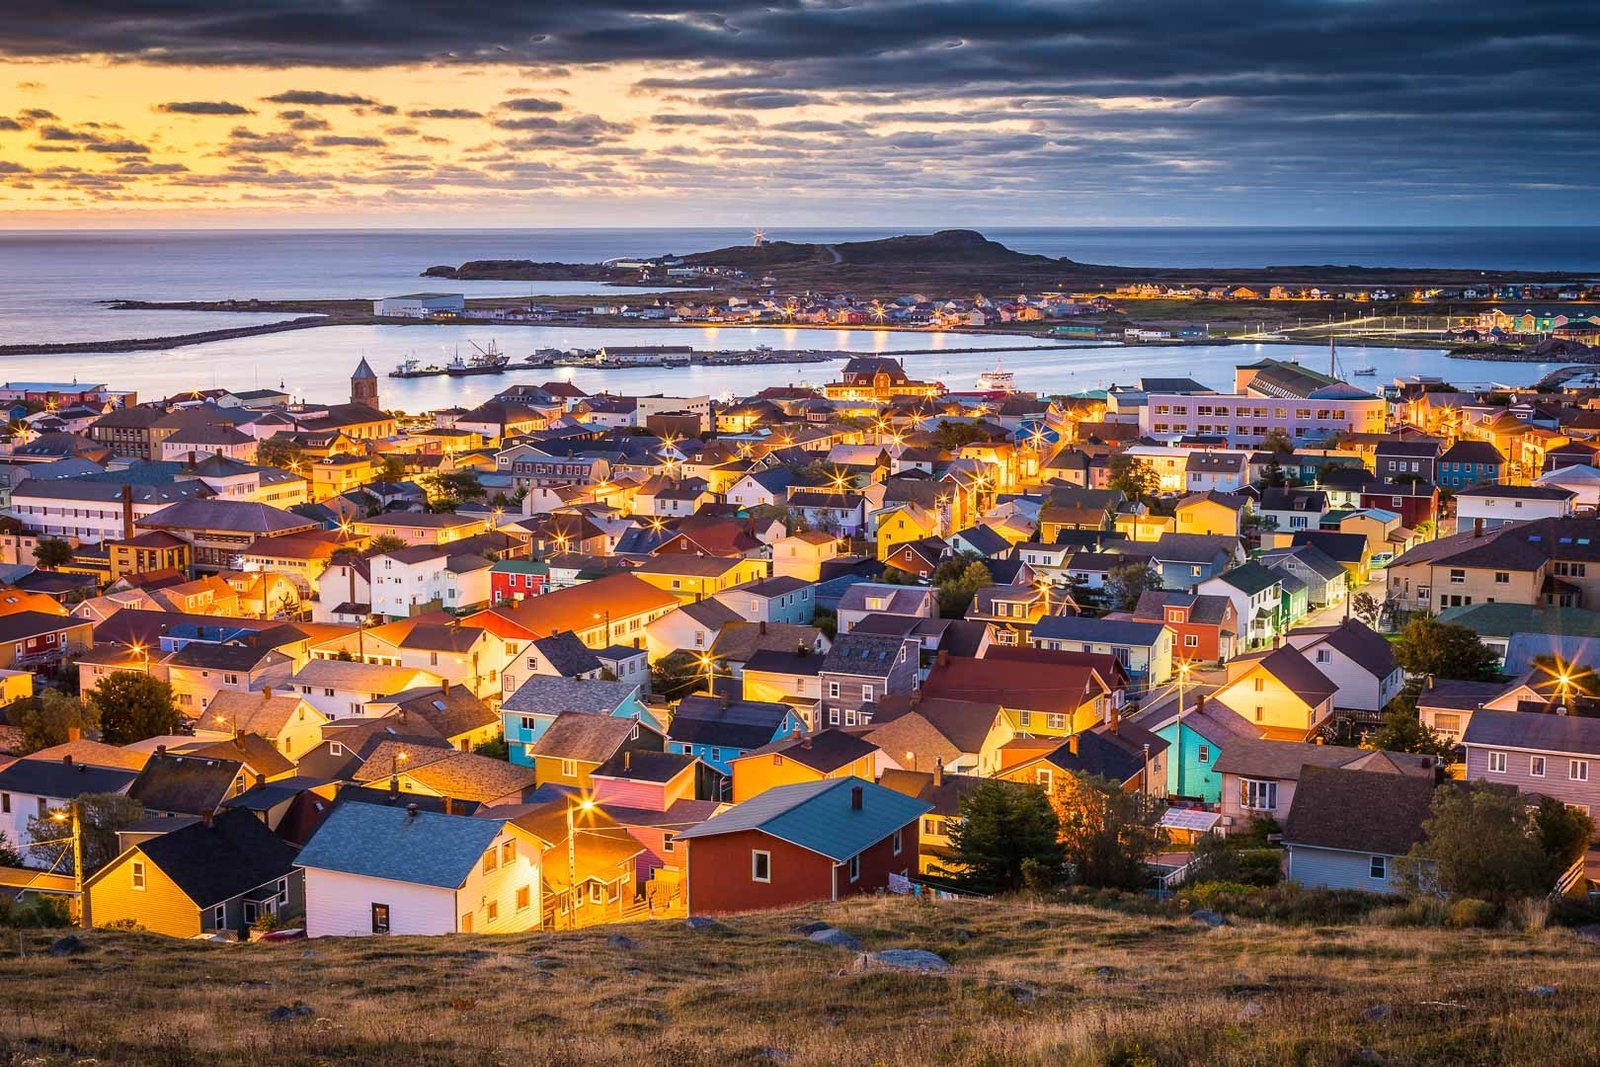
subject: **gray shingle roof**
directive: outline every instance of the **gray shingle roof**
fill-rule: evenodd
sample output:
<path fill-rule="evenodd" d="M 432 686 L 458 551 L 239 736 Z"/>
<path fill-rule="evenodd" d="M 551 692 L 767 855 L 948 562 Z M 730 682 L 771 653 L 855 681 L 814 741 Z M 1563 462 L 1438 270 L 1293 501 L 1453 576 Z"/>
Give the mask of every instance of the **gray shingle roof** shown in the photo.
<path fill-rule="evenodd" d="M 1050 639 L 1130 645 L 1141 647 L 1153 646 L 1159 639 L 1164 627 L 1162 623 L 1069 616 L 1048 616 L 1039 620 L 1033 631 L 1034 638 L 1041 640 Z"/>
<path fill-rule="evenodd" d="M 1478 710 L 1473 713 L 1463 737 L 1463 744 L 1481 747 L 1515 748 L 1550 752 L 1600 755 L 1600 719 L 1554 714 Z"/>
<path fill-rule="evenodd" d="M 678 834 L 678 840 L 701 838 L 754 829 L 841 863 L 917 820 L 933 808 L 930 804 L 862 779 L 842 778 L 772 788 L 697 826 Z M 860 810 L 851 807 L 852 790 L 862 789 L 863 802 Z"/>
<path fill-rule="evenodd" d="M 505 825 L 503 820 L 449 815 L 424 811 L 411 814 L 405 808 L 346 802 L 338 804 L 296 859 L 298 866 L 451 889 L 459 888 Z"/>
<path fill-rule="evenodd" d="M 639 690 L 637 683 L 597 680 L 582 680 L 545 676 L 535 676 L 526 680 L 501 706 L 502 711 L 554 715 L 569 711 L 609 715 Z"/>
<path fill-rule="evenodd" d="M 1428 816 L 1436 787 L 1431 776 L 1369 773 L 1365 771 L 1308 766 L 1301 773 L 1282 837 L 1287 845 L 1319 847 L 1394 856 L 1403 854 L 1424 837 L 1423 822 Z"/>

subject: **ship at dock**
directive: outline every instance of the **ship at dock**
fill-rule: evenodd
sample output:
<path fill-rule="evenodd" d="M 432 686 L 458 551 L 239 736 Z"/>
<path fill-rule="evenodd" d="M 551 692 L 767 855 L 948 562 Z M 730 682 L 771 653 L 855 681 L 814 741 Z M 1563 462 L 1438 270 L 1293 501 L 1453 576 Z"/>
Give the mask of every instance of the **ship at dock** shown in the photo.
<path fill-rule="evenodd" d="M 445 368 L 445 372 L 448 376 L 455 377 L 503 373 L 510 364 L 510 357 L 501 353 L 495 341 L 491 340 L 486 348 L 473 342 L 469 342 L 478 353 L 465 360 L 458 354 Z"/>
<path fill-rule="evenodd" d="M 980 393 L 995 393 L 1008 394 L 1016 392 L 1015 377 L 1013 373 L 1005 370 L 997 364 L 994 369 L 980 373 L 976 380 L 976 391 Z"/>

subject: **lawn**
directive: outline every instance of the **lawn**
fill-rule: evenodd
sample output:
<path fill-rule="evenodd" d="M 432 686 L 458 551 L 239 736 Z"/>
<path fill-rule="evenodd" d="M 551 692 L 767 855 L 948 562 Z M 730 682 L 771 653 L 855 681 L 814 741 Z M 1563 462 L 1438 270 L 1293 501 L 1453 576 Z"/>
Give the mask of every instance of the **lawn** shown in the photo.
<path fill-rule="evenodd" d="M 1085 907 L 994 903 L 865 900 L 733 919 L 706 931 L 670 923 L 503 937 L 386 938 L 225 946 L 103 930 L 84 935 L 87 951 L 64 959 L 44 953 L 55 934 L 0 934 L 0 976 L 5 992 L 0 1062 L 22 1065 L 162 1065 L 709 1064 L 1116 1064 L 1591 1063 L 1600 1061 L 1600 950 L 1567 930 L 1519 933 L 1350 926 L 1278 927 L 1243 922 L 1216 928 L 1188 920 L 1139 917 Z M 819 917 L 859 937 L 868 948 L 930 948 L 955 965 L 950 977 L 856 970 L 852 953 L 811 943 L 792 928 Z"/>

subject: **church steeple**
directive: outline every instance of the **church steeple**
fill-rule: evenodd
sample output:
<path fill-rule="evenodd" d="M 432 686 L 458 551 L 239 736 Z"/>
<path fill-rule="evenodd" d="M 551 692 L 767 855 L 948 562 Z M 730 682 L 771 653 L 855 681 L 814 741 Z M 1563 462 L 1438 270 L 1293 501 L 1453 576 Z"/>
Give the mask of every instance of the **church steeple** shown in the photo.
<path fill-rule="evenodd" d="M 377 376 L 363 357 L 350 378 L 350 403 L 358 405 L 364 405 L 380 410 Z"/>

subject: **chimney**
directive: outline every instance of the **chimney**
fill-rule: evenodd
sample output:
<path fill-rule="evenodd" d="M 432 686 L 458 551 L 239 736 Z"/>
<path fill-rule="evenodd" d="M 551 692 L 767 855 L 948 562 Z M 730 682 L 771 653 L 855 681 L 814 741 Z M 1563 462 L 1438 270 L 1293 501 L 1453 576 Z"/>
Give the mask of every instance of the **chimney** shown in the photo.
<path fill-rule="evenodd" d="M 266 783 L 266 776 L 262 773 L 258 772 L 255 776 L 255 786 L 260 787 L 264 787 Z"/>
<path fill-rule="evenodd" d="M 863 786 L 856 785 L 851 787 L 851 806 L 852 810 L 859 811 L 863 809 Z"/>
<path fill-rule="evenodd" d="M 195 450 L 192 449 L 188 451 L 187 464 L 188 468 L 192 470 L 197 467 L 197 454 Z"/>
<path fill-rule="evenodd" d="M 132 485 L 124 485 L 121 489 L 121 500 L 123 520 L 123 539 L 133 538 L 134 532 L 133 491 Z"/>
<path fill-rule="evenodd" d="M 810 736 L 806 735 L 801 738 L 800 745 L 803 750 L 810 750 L 812 747 L 812 740 Z"/>
<path fill-rule="evenodd" d="M 76 726 L 71 726 L 67 728 L 67 739 L 69 743 L 78 741 L 82 739 L 82 731 L 80 727 Z"/>
<path fill-rule="evenodd" d="M 1201 694 L 1195 697 L 1194 711 L 1198 713 L 1203 712 L 1205 707 L 1205 696 Z M 1182 710 L 1180 706 L 1180 714 Z"/>
<path fill-rule="evenodd" d="M 73 766 L 73 758 L 71 754 L 65 754 L 63 757 L 63 764 L 69 768 Z"/>
<path fill-rule="evenodd" d="M 447 679 L 441 679 L 441 690 L 442 694 L 448 696 L 450 689 L 450 681 Z"/>
<path fill-rule="evenodd" d="M 766 635 L 767 631 L 767 624 L 765 620 L 759 621 L 759 633 L 762 635 Z"/>
<path fill-rule="evenodd" d="M 204 826 L 208 829 L 214 828 L 214 813 L 209 808 L 202 812 L 201 818 Z"/>
<path fill-rule="evenodd" d="M 949 661 L 949 652 L 945 649 L 940 649 L 937 654 L 936 661 L 936 665 L 941 668 L 948 667 Z"/>
<path fill-rule="evenodd" d="M 446 795 L 443 799 L 443 806 L 444 814 L 449 815 L 455 815 L 454 799 Z"/>
<path fill-rule="evenodd" d="M 932 783 L 935 788 L 942 786 L 944 774 L 944 767 L 942 757 L 936 757 L 932 778 Z"/>
<path fill-rule="evenodd" d="M 1120 722 L 1120 709 L 1113 700 L 1109 713 L 1108 728 L 1110 733 L 1114 735 L 1118 733 Z"/>
<path fill-rule="evenodd" d="M 1431 690 L 1434 688 L 1435 676 L 1430 672 L 1426 677 L 1426 689 Z"/>
<path fill-rule="evenodd" d="M 263 699 L 269 701 L 272 699 L 273 693 L 272 687 L 270 685 L 263 688 Z"/>
<path fill-rule="evenodd" d="M 408 804 L 406 808 L 408 819 L 415 819 L 419 812 L 419 806 L 414 802 Z"/>
<path fill-rule="evenodd" d="M 167 749 L 165 744 L 157 744 L 155 751 L 156 755 L 161 756 L 166 755 Z"/>
<path fill-rule="evenodd" d="M 396 798 L 398 797 L 399 789 L 399 780 L 397 775 L 391 777 L 390 783 L 391 797 Z"/>
<path fill-rule="evenodd" d="M 1069 752 L 1075 757 L 1079 754 L 1079 734 L 1071 734 L 1068 739 Z"/>

